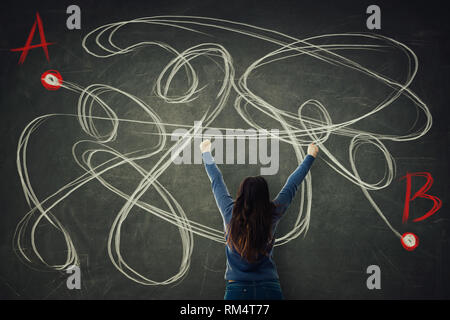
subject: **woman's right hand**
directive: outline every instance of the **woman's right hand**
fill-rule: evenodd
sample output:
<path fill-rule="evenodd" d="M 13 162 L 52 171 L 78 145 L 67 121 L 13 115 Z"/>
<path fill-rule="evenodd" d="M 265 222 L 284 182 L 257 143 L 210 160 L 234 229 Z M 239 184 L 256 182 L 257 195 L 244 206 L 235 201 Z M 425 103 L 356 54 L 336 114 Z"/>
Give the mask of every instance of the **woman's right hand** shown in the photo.
<path fill-rule="evenodd" d="M 317 146 L 313 143 L 312 143 L 308 146 L 307 153 L 307 154 L 312 155 L 315 159 L 319 150 Z"/>

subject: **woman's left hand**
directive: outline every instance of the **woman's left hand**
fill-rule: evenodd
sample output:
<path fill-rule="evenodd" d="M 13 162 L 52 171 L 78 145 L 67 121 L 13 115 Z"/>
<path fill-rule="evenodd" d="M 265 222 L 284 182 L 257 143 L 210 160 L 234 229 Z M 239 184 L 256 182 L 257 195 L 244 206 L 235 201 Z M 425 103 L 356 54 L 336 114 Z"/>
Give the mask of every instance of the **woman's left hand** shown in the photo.
<path fill-rule="evenodd" d="M 202 142 L 201 141 L 200 148 L 200 149 L 202 153 L 207 152 L 211 152 L 211 141 L 208 139 L 207 139 Z"/>

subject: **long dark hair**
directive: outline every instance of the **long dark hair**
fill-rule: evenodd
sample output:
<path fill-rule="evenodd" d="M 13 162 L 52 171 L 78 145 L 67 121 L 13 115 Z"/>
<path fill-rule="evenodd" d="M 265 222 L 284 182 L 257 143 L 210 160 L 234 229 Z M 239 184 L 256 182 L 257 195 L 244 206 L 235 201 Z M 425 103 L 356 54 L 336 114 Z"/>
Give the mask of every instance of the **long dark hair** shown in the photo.
<path fill-rule="evenodd" d="M 261 176 L 251 176 L 246 178 L 241 182 L 233 208 L 231 220 L 227 228 L 227 243 L 239 253 L 244 258 L 251 263 L 257 261 L 260 254 L 264 255 L 268 255 L 268 245 L 272 240 L 272 224 L 275 205 L 271 202 L 267 181 Z"/>

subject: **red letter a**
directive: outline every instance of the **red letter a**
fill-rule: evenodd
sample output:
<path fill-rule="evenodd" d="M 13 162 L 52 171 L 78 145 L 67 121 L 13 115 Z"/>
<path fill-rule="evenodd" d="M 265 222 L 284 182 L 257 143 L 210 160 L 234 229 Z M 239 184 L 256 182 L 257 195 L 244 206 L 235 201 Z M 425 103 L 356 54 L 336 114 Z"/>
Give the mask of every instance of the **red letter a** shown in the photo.
<path fill-rule="evenodd" d="M 441 208 L 442 204 L 441 200 L 439 198 L 425 193 L 430 189 L 433 183 L 433 179 L 430 173 L 426 172 L 418 172 L 414 173 L 408 173 L 400 179 L 406 178 L 407 182 L 407 187 L 406 192 L 405 203 L 402 221 L 404 224 L 408 220 L 409 212 L 409 203 L 418 197 L 422 198 L 426 198 L 432 200 L 434 204 L 431 210 L 429 210 L 426 214 L 421 217 L 414 219 L 413 222 L 421 221 L 424 220 L 433 214 Z M 416 192 L 411 199 L 411 176 L 420 176 L 428 178 L 426 182 L 421 189 Z"/>
<path fill-rule="evenodd" d="M 47 46 L 55 43 L 47 43 L 45 38 L 42 21 L 40 17 L 38 11 L 36 14 L 36 19 L 33 25 L 24 47 L 20 48 L 11 49 L 11 51 L 22 51 L 22 53 L 19 60 L 19 64 L 23 64 L 25 60 L 29 50 L 35 48 L 42 47 L 45 53 L 47 60 L 49 61 L 48 49 Z M 40 38 L 41 39 L 41 43 L 36 45 L 30 45 L 34 35 L 36 29 L 36 25 L 38 25 Z"/>

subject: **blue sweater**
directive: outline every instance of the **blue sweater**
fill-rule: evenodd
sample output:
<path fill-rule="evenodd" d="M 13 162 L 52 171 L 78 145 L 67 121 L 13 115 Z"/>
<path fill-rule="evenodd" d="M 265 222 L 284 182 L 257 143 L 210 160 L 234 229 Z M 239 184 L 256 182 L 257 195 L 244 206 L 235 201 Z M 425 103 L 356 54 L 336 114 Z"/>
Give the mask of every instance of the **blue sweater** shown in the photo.
<path fill-rule="evenodd" d="M 269 255 L 263 256 L 256 262 L 250 263 L 241 257 L 238 252 L 226 245 L 226 252 L 227 260 L 225 278 L 227 280 L 255 281 L 262 280 L 274 280 L 279 278 L 274 260 L 272 255 L 273 247 L 273 242 L 270 247 Z M 307 155 L 304 160 L 288 178 L 284 186 L 273 201 L 276 206 L 272 227 L 272 234 L 274 234 L 279 221 L 292 201 L 299 186 L 308 172 L 315 158 L 311 155 Z M 222 216 L 225 230 L 231 219 L 234 202 L 227 189 L 220 171 L 215 163 L 213 158 L 210 152 L 204 152 L 202 155 L 204 162 L 205 168 L 209 177 L 216 202 Z"/>

